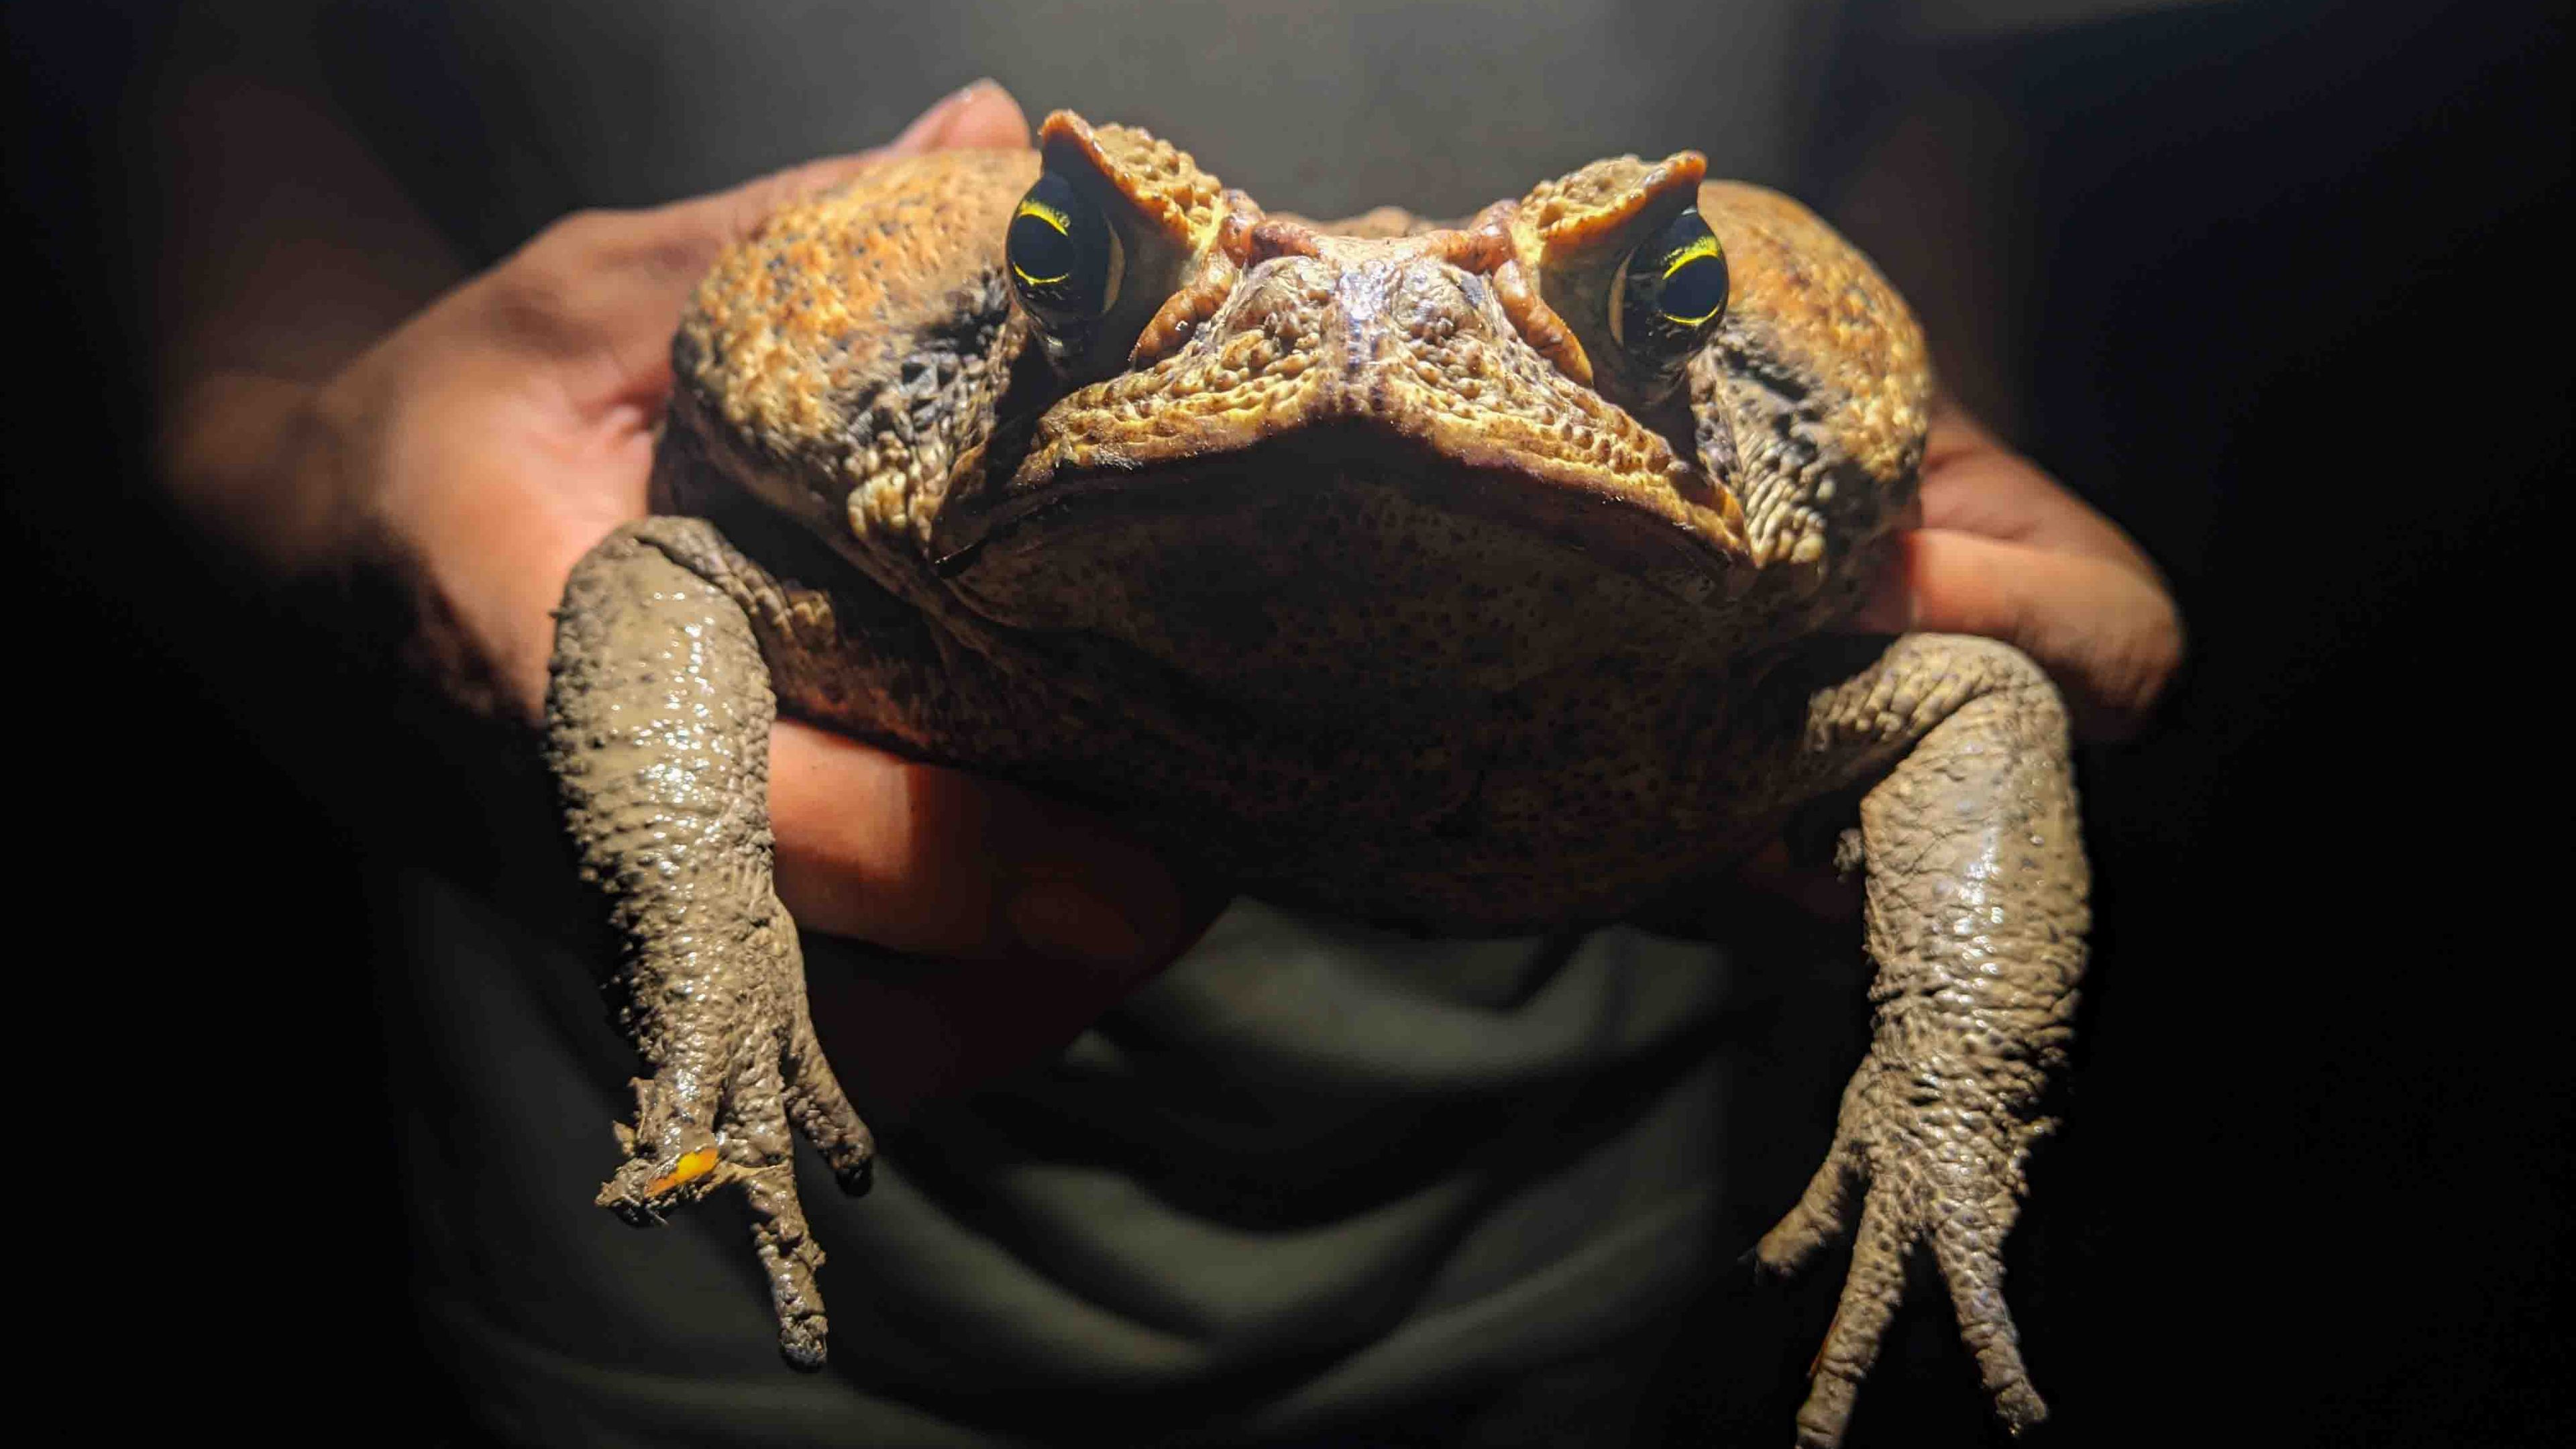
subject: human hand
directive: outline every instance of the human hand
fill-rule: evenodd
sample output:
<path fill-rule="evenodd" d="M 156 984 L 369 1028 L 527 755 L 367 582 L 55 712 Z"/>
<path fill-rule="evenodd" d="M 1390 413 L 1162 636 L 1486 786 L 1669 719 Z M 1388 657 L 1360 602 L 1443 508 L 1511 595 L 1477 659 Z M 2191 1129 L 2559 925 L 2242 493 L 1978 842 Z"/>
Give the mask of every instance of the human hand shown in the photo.
<path fill-rule="evenodd" d="M 2065 696 L 2079 736 L 2115 740 L 2136 732 L 2182 663 L 2185 640 L 2179 610 L 2156 568 L 2120 529 L 1944 398 L 1936 401 L 1916 509 L 1871 600 L 1847 627 L 1866 632 L 1945 632 L 1987 636 L 2015 645 L 2043 667 Z"/>
<path fill-rule="evenodd" d="M 2043 667 L 2064 696 L 2078 736 L 2112 741 L 2136 732 L 2181 664 L 2185 640 L 2178 609 L 2153 564 L 2117 526 L 1997 439 L 1946 397 L 1936 401 L 1918 497 L 1868 601 L 1843 627 L 1861 633 L 1941 632 L 1979 635 L 2014 644 Z M 1826 866 L 1796 860 L 1786 841 L 1774 841 L 1743 864 L 1738 877 L 1755 890 L 1792 899 L 1812 915 L 1838 920 L 1858 913 L 1861 889 Z"/>
<path fill-rule="evenodd" d="M 882 150 L 813 163 L 727 192 L 646 211 L 581 214 L 554 225 L 498 266 L 447 293 L 325 383 L 298 429 L 297 466 L 328 474 L 298 494 L 331 498 L 345 512 L 338 551 L 391 569 L 415 598 L 428 662 L 461 698 L 510 718 L 542 720 L 556 605 L 573 564 L 612 527 L 643 514 L 657 425 L 670 392 L 669 341 L 692 290 L 720 251 L 780 204 L 843 179 L 878 158 L 950 147 L 1026 147 L 1029 129 L 1015 101 L 988 81 L 949 97 Z M 1059 1044 L 1177 952 L 1204 917 L 1159 863 L 1088 815 L 992 782 L 912 762 L 807 725 L 781 720 L 772 738 L 771 799 L 777 892 L 801 925 L 946 963 L 865 983 L 814 972 L 815 1016 L 846 1082 L 882 1115 Z"/>

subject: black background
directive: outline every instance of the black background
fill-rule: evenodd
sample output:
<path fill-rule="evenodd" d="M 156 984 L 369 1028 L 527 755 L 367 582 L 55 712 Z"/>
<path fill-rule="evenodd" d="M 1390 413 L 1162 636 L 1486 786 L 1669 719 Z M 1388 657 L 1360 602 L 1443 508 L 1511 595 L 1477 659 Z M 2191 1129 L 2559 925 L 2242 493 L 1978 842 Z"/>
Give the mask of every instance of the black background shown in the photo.
<path fill-rule="evenodd" d="M 2493 5 L 2401 18 L 2375 7 L 2228 6 L 1980 48 L 1978 74 L 2040 140 L 2028 169 L 2030 450 L 2124 522 L 2168 569 L 2192 628 L 2193 658 L 2151 734 L 2084 762 L 2100 921 L 2070 1131 L 2044 1154 L 2013 1285 L 2058 1442 L 2545 1443 L 2570 1433 L 2568 922 L 2565 544 L 2553 503 L 2570 474 L 2565 16 L 2554 7 Z M 33 1325 L 75 1363 L 114 1370 L 130 1392 L 89 1402 L 101 1428 L 143 1416 L 285 1436 L 361 1404 L 426 1437 L 448 1408 L 408 1329 L 369 981 L 368 863 L 470 847 L 477 817 L 410 761 L 453 743 L 392 673 L 302 600 L 267 597 L 187 540 L 150 486 L 133 219 L 117 112 L 155 33 L 145 9 L 10 10 L 9 186 L 14 244 L 8 485 L 16 968 L 18 1260 L 60 1281 L 62 1315 Z M 1893 1351 L 1930 1367 L 1880 1376 L 1864 1399 L 1854 1443 L 1981 1442 L 1974 1379 L 1937 1308 L 1909 1313 Z"/>

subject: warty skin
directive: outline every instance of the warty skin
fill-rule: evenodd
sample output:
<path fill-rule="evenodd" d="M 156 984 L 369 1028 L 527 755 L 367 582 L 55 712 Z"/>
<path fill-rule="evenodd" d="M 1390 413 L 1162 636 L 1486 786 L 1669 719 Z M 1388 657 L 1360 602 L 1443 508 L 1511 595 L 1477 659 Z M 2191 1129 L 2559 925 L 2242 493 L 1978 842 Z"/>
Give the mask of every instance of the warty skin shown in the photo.
<path fill-rule="evenodd" d="M 1273 899 L 1445 932 L 1488 933 L 1611 919 L 1673 898 L 1768 840 L 1812 802 L 1859 798 L 1841 860 L 1864 877 L 1876 1023 L 1823 1167 L 1755 1257 L 1784 1273 L 1848 1236 L 1855 1256 L 1798 1430 L 1802 1444 L 1836 1444 L 1916 1252 L 1929 1250 L 2002 1419 L 2019 1429 L 2045 1412 L 2021 1365 L 1999 1258 L 2067 1041 L 2089 916 L 2064 708 L 2037 666 L 2007 646 L 1966 637 L 1837 635 L 1916 485 L 1932 388 L 1920 330 L 1869 262 L 1786 197 L 1702 178 L 1697 156 L 1602 161 L 1448 228 L 1386 210 L 1337 226 L 1266 214 L 1154 137 L 1057 113 L 1034 153 L 957 152 L 892 162 L 775 217 L 717 264 L 674 340 L 677 391 L 655 472 L 655 517 L 617 530 L 575 569 L 560 613 L 548 745 L 585 871 L 607 891 L 621 940 L 620 1019 L 646 1062 L 628 1152 L 600 1201 L 641 1222 L 730 1184 L 747 1192 L 791 1363 L 819 1365 L 828 1331 L 790 1165 L 799 1131 L 858 1189 L 873 1148 L 813 1035 L 793 926 L 771 890 L 765 757 L 775 712 L 1087 802 Z M 1118 230 L 1121 286 L 1095 333 L 1045 334 L 1013 293 L 1004 236 L 1041 169 L 1071 178 Z M 1669 395 L 1605 321 L 1636 237 L 1693 206 L 1722 246 L 1731 284 L 1723 317 L 1677 368 Z"/>

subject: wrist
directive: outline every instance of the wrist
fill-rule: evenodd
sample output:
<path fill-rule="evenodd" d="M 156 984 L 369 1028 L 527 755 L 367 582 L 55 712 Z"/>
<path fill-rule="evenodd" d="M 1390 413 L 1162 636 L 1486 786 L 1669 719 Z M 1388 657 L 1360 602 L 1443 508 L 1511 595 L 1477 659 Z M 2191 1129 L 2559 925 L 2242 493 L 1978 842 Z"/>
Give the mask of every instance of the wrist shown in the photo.
<path fill-rule="evenodd" d="M 340 512 L 327 481 L 305 462 L 320 423 L 313 413 L 318 389 L 309 383 L 235 370 L 215 370 L 189 382 L 174 401 L 161 448 L 166 485 L 181 512 L 195 527 L 268 573 L 283 579 L 315 571 L 328 555 Z"/>

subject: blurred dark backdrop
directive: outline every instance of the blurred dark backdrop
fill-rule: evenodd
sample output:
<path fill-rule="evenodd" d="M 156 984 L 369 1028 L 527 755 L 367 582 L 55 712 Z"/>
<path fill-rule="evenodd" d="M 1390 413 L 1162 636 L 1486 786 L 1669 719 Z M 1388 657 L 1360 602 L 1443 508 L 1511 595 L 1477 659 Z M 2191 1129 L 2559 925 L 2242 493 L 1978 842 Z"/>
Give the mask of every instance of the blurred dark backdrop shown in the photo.
<path fill-rule="evenodd" d="M 2571 1434 L 2569 1019 L 2562 1012 L 2566 746 L 2547 698 L 2566 651 L 2558 508 L 2571 463 L 2564 209 L 2570 123 L 2561 7 L 2198 6 L 1951 50 L 2011 145 L 2009 364 L 2016 440 L 2130 528 L 2169 571 L 2193 629 L 2194 659 L 2150 736 L 2084 761 L 2101 922 L 2069 1132 L 2047 1151 L 2012 1279 L 2036 1375 L 2060 1414 L 2050 1442 L 2547 1443 Z M 473 849 L 480 817 L 408 761 L 457 744 L 396 676 L 301 599 L 267 596 L 180 532 L 150 486 L 133 182 L 134 100 L 166 22 L 151 6 L 8 9 L 10 229 L 19 281 L 8 493 L 17 815 L 19 1039 L 37 1042 L 17 1254 L 63 1261 L 75 1313 L 42 1328 L 80 1358 L 113 1360 L 135 1392 L 92 1408 L 101 1427 L 148 1414 L 280 1431 L 328 1422 L 345 1394 L 434 1436 L 447 1400 L 411 1342 L 370 997 L 365 861 Z M 1854 1443 L 1981 1442 L 1982 1407 L 1941 1310 L 1916 1304 L 1863 1404 Z M 1819 77 L 1815 174 L 1837 175 L 1839 139 L 1880 100 Z M 1861 190 L 1844 214 L 1903 278 L 1904 222 Z M 887 130 L 930 91 L 861 115 L 853 141 Z M 1831 1273 L 1777 1321 L 1830 1310 Z M 495 249 L 543 218 L 483 217 Z"/>

